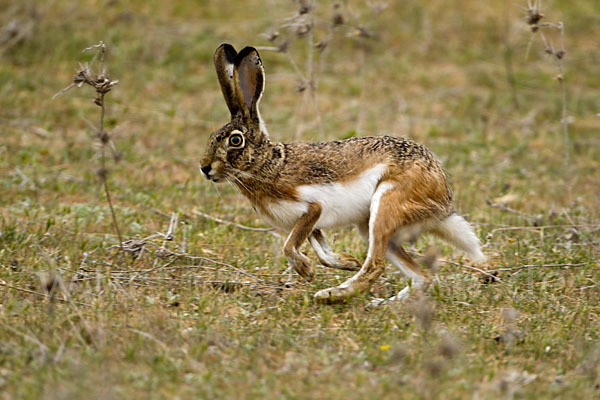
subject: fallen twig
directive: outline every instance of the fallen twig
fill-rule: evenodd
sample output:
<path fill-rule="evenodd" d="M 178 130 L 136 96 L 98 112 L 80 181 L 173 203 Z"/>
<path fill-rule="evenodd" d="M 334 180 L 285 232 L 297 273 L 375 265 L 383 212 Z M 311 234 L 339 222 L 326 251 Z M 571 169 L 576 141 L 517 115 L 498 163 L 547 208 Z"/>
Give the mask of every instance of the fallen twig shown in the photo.
<path fill-rule="evenodd" d="M 52 297 L 44 293 L 34 291 L 27 289 L 14 286 L 8 284 L 0 279 L 0 285 L 4 286 L 4 287 L 25 293 L 31 294 L 49 299 Z M 73 303 L 79 305 L 87 306 L 91 306 L 91 304 L 65 299 L 58 298 L 53 296 L 53 300 L 55 300 L 64 303 Z"/>
<path fill-rule="evenodd" d="M 501 272 L 518 271 L 529 268 L 559 268 L 578 267 L 587 265 L 587 263 L 583 263 L 571 264 L 566 263 L 562 264 L 531 264 L 508 268 L 500 268 L 487 271 L 491 273 L 496 272 Z"/>
<path fill-rule="evenodd" d="M 501 227 L 492 229 L 488 234 L 493 234 L 500 231 L 525 230 L 533 230 L 550 229 L 573 228 L 600 228 L 600 225 L 596 224 L 585 224 L 579 225 L 568 224 L 564 225 L 555 225 L 533 226 L 523 226 Z"/>
<path fill-rule="evenodd" d="M 192 214 L 198 215 L 210 220 L 220 223 L 237 227 L 238 228 L 251 231 L 262 232 L 266 232 L 278 238 L 282 237 L 281 235 L 274 231 L 274 228 L 263 228 L 251 227 L 240 224 L 234 222 L 221 219 L 222 218 L 215 217 L 197 210 L 192 210 Z"/>
<path fill-rule="evenodd" d="M 491 271 L 486 271 L 479 268 L 467 265 L 461 264 L 453 261 L 441 259 L 439 261 L 447 263 L 478 272 L 492 279 L 492 281 L 501 283 L 502 284 L 506 284 L 500 278 L 495 275 L 492 274 Z"/>
<path fill-rule="evenodd" d="M 149 240 L 158 237 L 165 237 L 166 235 L 161 233 L 157 233 L 141 240 L 134 240 L 126 241 L 123 245 L 125 250 L 139 255 L 146 245 L 151 245 L 158 249 L 157 257 L 166 258 L 173 257 L 177 259 L 185 259 L 193 261 L 198 261 L 205 262 L 226 267 L 244 275 L 259 282 L 273 284 L 269 282 L 230 264 L 220 261 L 201 256 L 197 256 L 176 252 L 159 245 Z M 152 268 L 144 273 L 147 273 L 159 270 L 163 267 L 171 264 L 172 262 L 162 266 Z"/>
<path fill-rule="evenodd" d="M 495 203 L 488 199 L 487 204 L 493 208 L 497 208 L 503 211 L 512 213 L 520 216 L 529 220 L 536 221 L 537 217 L 529 215 L 518 210 L 509 207 L 504 204 L 500 203 Z"/>

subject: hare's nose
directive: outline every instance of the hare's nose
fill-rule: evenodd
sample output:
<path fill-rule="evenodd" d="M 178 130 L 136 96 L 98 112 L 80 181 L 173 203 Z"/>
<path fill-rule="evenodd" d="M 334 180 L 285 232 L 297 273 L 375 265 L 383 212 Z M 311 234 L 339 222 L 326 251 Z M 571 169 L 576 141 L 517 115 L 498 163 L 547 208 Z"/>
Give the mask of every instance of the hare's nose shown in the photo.
<path fill-rule="evenodd" d="M 202 167 L 201 166 L 201 170 L 208 179 L 209 177 L 209 173 L 211 170 L 211 166 L 209 163 L 209 165 Z"/>

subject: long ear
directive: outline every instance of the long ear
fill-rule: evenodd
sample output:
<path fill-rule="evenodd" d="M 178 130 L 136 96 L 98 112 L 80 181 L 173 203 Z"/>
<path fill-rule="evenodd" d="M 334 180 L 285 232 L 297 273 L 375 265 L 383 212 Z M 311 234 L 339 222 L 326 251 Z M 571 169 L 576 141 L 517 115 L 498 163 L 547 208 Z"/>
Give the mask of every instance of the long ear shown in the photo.
<path fill-rule="evenodd" d="M 252 47 L 246 47 L 235 57 L 235 66 L 233 74 L 234 78 L 234 84 L 241 95 L 244 104 L 253 119 L 259 122 L 261 121 L 258 106 L 264 89 L 265 81 L 264 71 L 261 59 L 256 49 Z"/>
<path fill-rule="evenodd" d="M 236 50 L 230 44 L 224 43 L 219 46 L 215 52 L 213 59 L 218 78 L 224 98 L 232 116 L 235 116 L 239 111 L 243 109 L 243 100 L 234 83 L 234 67 L 237 54 Z"/>

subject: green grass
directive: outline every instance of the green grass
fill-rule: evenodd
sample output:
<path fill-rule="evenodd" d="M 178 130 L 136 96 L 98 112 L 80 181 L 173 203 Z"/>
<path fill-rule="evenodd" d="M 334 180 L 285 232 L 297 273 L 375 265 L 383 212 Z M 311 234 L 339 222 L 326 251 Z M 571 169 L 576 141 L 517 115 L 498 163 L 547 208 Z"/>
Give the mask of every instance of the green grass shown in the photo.
<path fill-rule="evenodd" d="M 498 273 L 502 283 L 487 283 L 482 275 L 467 266 L 459 253 L 432 238 L 424 237 L 412 249 L 421 253 L 431 246 L 439 247 L 445 259 L 425 295 L 401 304 L 366 309 L 370 296 L 388 297 L 407 283 L 391 266 L 372 292 L 343 305 L 325 306 L 312 302 L 314 291 L 343 282 L 350 273 L 321 269 L 314 284 L 299 283 L 280 254 L 281 240 L 267 233 L 249 231 L 202 218 L 193 209 L 248 226 L 265 226 L 243 197 L 228 185 L 214 185 L 202 179 L 197 167 L 209 134 L 228 119 L 211 61 L 213 49 L 226 40 L 239 47 L 272 45 L 261 34 L 296 12 L 293 2 L 148 2 L 136 1 L 60 1 L 38 6 L 32 33 L 19 43 L 0 52 L 0 397 L 5 398 L 376 398 L 594 398 L 600 395 L 600 320 L 599 223 L 600 143 L 597 138 L 600 82 L 597 70 L 600 5 L 595 1 L 556 1 L 544 12 L 548 21 L 564 20 L 567 34 L 566 80 L 570 123 L 570 165 L 565 167 L 560 118 L 561 103 L 555 68 L 536 39 L 526 61 L 525 52 L 530 35 L 518 5 L 457 1 L 396 2 L 376 17 L 362 2 L 349 0 L 349 7 L 379 38 L 368 40 L 337 34 L 322 57 L 317 95 L 326 139 L 388 132 L 411 137 L 429 146 L 442 160 L 450 176 L 460 212 L 472 220 L 490 258 L 488 269 L 514 268 Z M 69 83 L 78 64 L 93 56 L 80 50 L 101 40 L 109 44 L 108 73 L 121 82 L 107 97 L 107 126 L 124 158 L 119 164 L 110 163 L 110 185 L 123 236 L 134 241 L 168 230 L 170 213 L 180 213 L 180 223 L 166 249 L 187 255 L 176 259 L 158 250 L 164 240 L 155 237 L 138 259 L 118 255 L 110 213 L 95 173 L 99 167 L 98 150 L 86 119 L 97 121 L 98 111 L 89 88 L 73 89 L 52 101 L 52 96 Z M 298 78 L 284 54 L 262 51 L 268 85 L 260 107 L 272 137 L 279 140 L 316 140 L 321 136 L 307 91 L 297 93 Z M 31 21 L 30 2 L 0 2 L 0 26 Z M 329 233 L 335 248 L 364 258 L 366 247 L 351 228 Z M 511 48 L 519 107 L 514 105 L 504 60 L 506 48 Z M 306 40 L 295 39 L 289 48 L 302 69 L 306 62 Z M 510 193 L 516 196 L 504 209 L 488 202 Z M 57 287 L 50 301 L 44 282 L 63 282 L 69 293 Z M 330 4 L 319 4 L 315 13 L 326 22 L 332 9 Z M 569 264 L 565 267 L 517 268 L 541 264 Z"/>

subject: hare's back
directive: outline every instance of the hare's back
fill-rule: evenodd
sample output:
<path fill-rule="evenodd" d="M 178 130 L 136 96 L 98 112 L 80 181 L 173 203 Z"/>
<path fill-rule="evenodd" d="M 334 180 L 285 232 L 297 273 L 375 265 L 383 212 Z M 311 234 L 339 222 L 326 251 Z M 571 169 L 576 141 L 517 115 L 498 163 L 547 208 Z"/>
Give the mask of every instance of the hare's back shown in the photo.
<path fill-rule="evenodd" d="M 302 184 L 322 184 L 336 182 L 343 182 L 355 180 L 358 176 L 380 164 L 392 166 L 397 172 L 418 164 L 432 170 L 441 170 L 440 164 L 428 149 L 415 141 L 405 138 L 389 136 L 372 136 L 370 137 L 360 137 L 337 141 L 312 143 L 297 143 L 285 144 L 285 166 L 282 168 L 280 178 Z"/>

